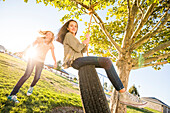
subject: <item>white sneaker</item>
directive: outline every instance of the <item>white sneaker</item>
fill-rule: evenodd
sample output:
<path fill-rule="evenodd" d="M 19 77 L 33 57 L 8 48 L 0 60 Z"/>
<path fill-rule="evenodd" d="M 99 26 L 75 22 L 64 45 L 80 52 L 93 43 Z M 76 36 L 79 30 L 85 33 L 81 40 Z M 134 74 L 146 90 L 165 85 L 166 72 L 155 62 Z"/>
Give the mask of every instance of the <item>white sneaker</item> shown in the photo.
<path fill-rule="evenodd" d="M 16 102 L 14 103 L 19 103 L 18 99 L 17 101 L 17 96 L 16 95 L 12 95 L 7 97 L 10 101 Z"/>
<path fill-rule="evenodd" d="M 30 87 L 27 92 L 27 96 L 30 96 L 31 95 L 33 91 L 33 87 Z"/>
<path fill-rule="evenodd" d="M 136 96 L 133 95 L 126 91 L 123 93 L 119 93 L 119 97 L 120 103 L 132 106 L 137 106 L 135 107 L 139 106 L 142 106 L 146 104 L 147 102 L 144 101 L 140 99 Z"/>

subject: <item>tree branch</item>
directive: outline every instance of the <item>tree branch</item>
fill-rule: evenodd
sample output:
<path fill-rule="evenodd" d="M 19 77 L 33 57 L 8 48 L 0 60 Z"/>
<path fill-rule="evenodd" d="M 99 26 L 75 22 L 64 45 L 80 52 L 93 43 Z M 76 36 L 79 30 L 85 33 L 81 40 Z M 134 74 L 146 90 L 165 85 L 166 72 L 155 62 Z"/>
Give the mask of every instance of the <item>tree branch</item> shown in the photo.
<path fill-rule="evenodd" d="M 149 38 L 156 35 L 160 30 L 161 32 L 161 30 L 164 26 L 168 20 L 170 16 L 170 14 L 166 13 L 167 14 L 163 15 L 163 17 L 161 17 L 161 19 L 162 23 L 158 26 L 160 27 L 156 27 L 158 28 L 154 31 L 153 31 L 157 25 L 157 23 L 154 28 L 139 40 L 135 43 L 131 45 L 128 49 L 129 49 L 133 50 L 137 48 L 141 45 L 147 41 L 148 41 Z M 163 18 L 164 16 L 165 18 L 163 20 Z M 152 31 L 154 32 L 151 32 Z"/>
<path fill-rule="evenodd" d="M 126 29 L 125 34 L 123 40 L 123 48 L 127 48 L 125 47 L 129 46 L 129 40 L 131 36 L 132 35 L 134 30 L 134 25 L 133 27 L 134 23 L 134 20 L 136 16 L 138 10 L 137 1 L 138 0 L 135 0 L 133 5 L 131 9 L 130 5 L 129 0 L 127 0 L 128 4 L 128 10 L 129 8 L 128 13 L 129 11 L 128 16 L 128 20 Z"/>
<path fill-rule="evenodd" d="M 140 8 L 142 4 L 143 5 L 145 1 L 146 0 L 142 0 L 141 5 L 140 3 Z"/>
<path fill-rule="evenodd" d="M 145 0 L 142 0 L 141 4 L 139 6 L 139 10 L 141 11 L 142 17 L 144 16 L 144 12 L 142 8 L 140 7 L 144 4 Z"/>
<path fill-rule="evenodd" d="M 146 67 L 159 65 L 167 64 L 169 62 L 167 61 L 163 62 L 160 62 L 147 64 L 140 66 L 142 67 L 136 66 L 137 67 L 132 67 L 133 70 Z"/>
<path fill-rule="evenodd" d="M 145 53 L 142 55 L 143 59 L 147 59 L 147 57 L 148 57 L 154 54 L 154 53 L 167 47 L 170 46 L 170 41 L 168 41 L 164 43 L 159 45 L 153 49 L 149 51 L 146 53 Z M 134 59 L 133 58 L 132 64 L 135 66 L 138 62 L 139 57 L 138 57 Z M 160 56 L 160 58 L 162 57 L 164 56 Z M 168 52 L 168 54 L 169 54 L 169 53 Z M 165 55 L 166 55 L 166 54 L 165 53 Z M 153 58 L 153 60 L 154 60 L 154 59 Z"/>
<path fill-rule="evenodd" d="M 70 0 L 76 2 L 76 4 L 78 4 L 87 9 L 90 9 L 90 7 L 77 0 Z"/>
<path fill-rule="evenodd" d="M 144 13 L 143 9 L 139 6 L 139 8 L 141 12 L 142 18 L 144 14 Z"/>
<path fill-rule="evenodd" d="M 113 53 L 111 53 L 110 49 L 109 52 L 113 57 L 113 58 L 118 59 Z"/>
<path fill-rule="evenodd" d="M 168 12 L 169 8 L 168 9 L 164 14 L 163 16 L 162 14 L 162 17 L 160 19 L 152 29 L 150 32 L 151 32 L 156 28 L 163 18 L 164 17 L 165 17 Z M 168 19 L 168 18 L 167 17 L 167 19 Z"/>
<path fill-rule="evenodd" d="M 145 14 L 138 27 L 134 33 L 131 38 L 131 42 L 134 42 L 135 38 L 136 38 L 140 31 L 141 30 L 148 19 L 150 15 L 153 11 L 154 8 L 156 4 L 157 3 L 153 3 L 153 4 L 148 7 L 150 8 L 148 8 L 146 13 Z"/>
<path fill-rule="evenodd" d="M 136 27 L 136 26 L 139 21 L 143 16 L 143 12 L 141 12 L 140 14 L 139 12 L 137 19 L 135 21 L 133 26 L 134 26 L 135 29 Z M 138 9 L 142 10 L 141 9 L 140 5 L 139 7 L 140 0 L 137 0 L 137 5 Z"/>
<path fill-rule="evenodd" d="M 118 50 L 118 52 L 122 52 L 122 50 L 121 47 L 113 39 L 109 33 L 109 32 L 108 33 L 104 25 L 104 23 L 101 18 L 98 15 L 95 11 L 93 13 L 95 15 L 95 17 L 93 16 L 93 17 L 96 23 L 98 23 L 104 33 L 110 39 L 111 43 Z M 96 18 L 99 20 L 99 23 L 97 22 Z M 95 17 L 97 17 L 95 18 Z"/>
<path fill-rule="evenodd" d="M 148 52 L 144 54 L 143 55 L 144 58 L 148 57 L 156 52 L 165 48 L 169 46 L 170 46 L 170 41 L 168 41 L 164 43 L 159 45 Z"/>
<path fill-rule="evenodd" d="M 142 18 L 142 14 L 139 14 L 139 15 L 135 21 L 133 26 L 135 27 L 140 19 Z"/>
<path fill-rule="evenodd" d="M 170 53 L 166 53 L 168 54 L 165 54 L 154 57 L 149 58 L 144 60 L 144 64 L 145 64 L 158 60 L 165 58 L 166 58 L 170 57 Z"/>
<path fill-rule="evenodd" d="M 127 0 L 128 7 L 129 13 L 131 9 L 129 0 Z"/>

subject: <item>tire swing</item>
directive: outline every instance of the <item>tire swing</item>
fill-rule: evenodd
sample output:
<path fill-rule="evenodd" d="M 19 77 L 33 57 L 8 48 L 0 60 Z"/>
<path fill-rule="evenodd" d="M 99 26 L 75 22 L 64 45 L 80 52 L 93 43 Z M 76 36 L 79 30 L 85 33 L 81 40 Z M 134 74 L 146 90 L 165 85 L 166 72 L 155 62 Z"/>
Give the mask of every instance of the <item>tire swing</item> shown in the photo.
<path fill-rule="evenodd" d="M 87 66 L 82 66 L 79 70 L 78 74 L 79 76 L 79 85 L 81 96 L 82 103 L 83 105 L 83 109 L 85 113 L 110 113 L 110 111 L 108 103 L 104 92 L 101 84 L 97 73 L 94 65 L 85 65 Z M 89 25 L 88 32 L 89 33 L 90 26 L 93 14 L 91 13 L 89 13 L 91 16 Z M 87 49 L 87 57 L 88 55 L 88 47 Z"/>

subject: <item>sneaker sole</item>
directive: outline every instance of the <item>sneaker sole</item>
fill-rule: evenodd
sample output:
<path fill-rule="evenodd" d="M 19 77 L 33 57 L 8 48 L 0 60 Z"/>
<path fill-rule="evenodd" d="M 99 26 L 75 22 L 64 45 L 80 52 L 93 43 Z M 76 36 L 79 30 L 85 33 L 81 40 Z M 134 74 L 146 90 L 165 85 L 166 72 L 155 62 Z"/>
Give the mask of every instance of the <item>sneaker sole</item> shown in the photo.
<path fill-rule="evenodd" d="M 32 94 L 27 94 L 27 96 L 30 96 Z"/>
<path fill-rule="evenodd" d="M 19 103 L 19 101 L 15 101 L 11 99 L 7 98 L 8 100 L 15 103 Z"/>
<path fill-rule="evenodd" d="M 137 106 L 135 107 L 146 105 L 147 103 L 147 102 L 143 104 L 132 104 L 125 102 L 120 101 L 121 104 L 123 104 L 131 106 Z"/>

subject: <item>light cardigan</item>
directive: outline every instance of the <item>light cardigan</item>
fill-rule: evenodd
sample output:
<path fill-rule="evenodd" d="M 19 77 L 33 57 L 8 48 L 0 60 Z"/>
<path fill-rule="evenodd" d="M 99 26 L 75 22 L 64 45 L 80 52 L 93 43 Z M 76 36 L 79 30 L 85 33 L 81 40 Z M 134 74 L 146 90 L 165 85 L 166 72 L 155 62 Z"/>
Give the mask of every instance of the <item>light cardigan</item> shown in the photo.
<path fill-rule="evenodd" d="M 72 62 L 76 59 L 80 57 L 83 57 L 83 53 L 87 52 L 86 51 L 86 45 L 79 42 L 79 40 L 75 37 L 74 37 L 72 33 L 68 32 L 65 36 L 63 43 L 64 47 L 64 54 L 63 67 L 66 68 L 71 67 Z"/>
<path fill-rule="evenodd" d="M 36 52 L 36 55 L 32 58 L 36 60 L 36 61 L 43 62 L 44 62 L 46 57 L 47 52 L 52 48 L 53 48 L 53 44 L 52 43 L 48 44 L 47 45 L 44 41 L 46 40 L 41 37 L 38 37 L 36 41 L 37 43 L 34 48 Z"/>

